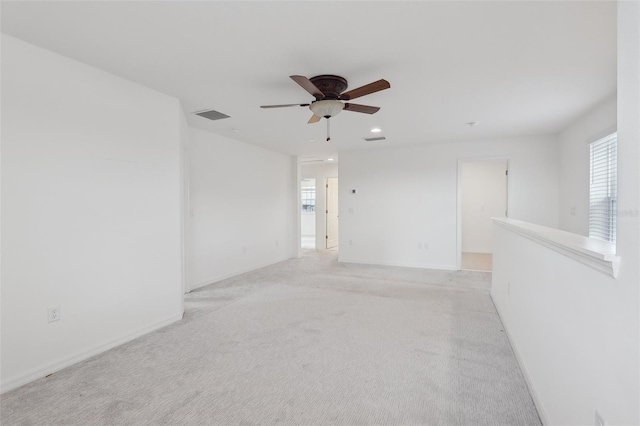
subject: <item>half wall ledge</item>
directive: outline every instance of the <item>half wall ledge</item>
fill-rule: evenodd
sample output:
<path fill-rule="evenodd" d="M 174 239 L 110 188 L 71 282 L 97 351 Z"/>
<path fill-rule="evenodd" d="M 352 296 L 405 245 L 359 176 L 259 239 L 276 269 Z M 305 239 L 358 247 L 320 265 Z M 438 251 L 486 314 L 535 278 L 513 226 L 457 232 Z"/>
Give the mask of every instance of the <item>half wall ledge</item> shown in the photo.
<path fill-rule="evenodd" d="M 619 269 L 620 259 L 616 254 L 615 244 L 590 238 L 580 235 L 556 229 L 508 218 L 492 218 L 495 225 L 504 228 L 586 265 L 607 275 L 617 278 Z"/>

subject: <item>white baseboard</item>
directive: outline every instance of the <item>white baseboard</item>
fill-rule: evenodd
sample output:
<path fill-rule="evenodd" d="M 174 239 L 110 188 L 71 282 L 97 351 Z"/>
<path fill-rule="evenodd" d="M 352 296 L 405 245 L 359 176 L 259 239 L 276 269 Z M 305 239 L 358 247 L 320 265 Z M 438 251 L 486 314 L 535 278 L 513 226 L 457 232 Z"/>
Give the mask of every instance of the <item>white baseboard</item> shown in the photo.
<path fill-rule="evenodd" d="M 251 267 L 238 270 L 228 274 L 221 275 L 195 285 L 189 289 L 189 292 L 205 286 L 210 285 L 223 280 L 230 278 L 265 267 L 269 266 L 289 260 L 293 259 L 295 257 L 285 257 L 278 260 L 273 260 L 268 262 L 257 264 Z"/>
<path fill-rule="evenodd" d="M 491 294 L 491 298 L 495 307 L 508 340 L 522 372 L 530 394 L 531 395 L 540 420 L 543 425 L 549 424 L 542 402 L 534 386 L 529 373 L 527 369 L 526 364 L 521 356 L 519 351 L 500 312 L 499 306 Z"/>
<path fill-rule="evenodd" d="M 0 385 L 0 394 L 12 390 L 53 373 L 57 372 L 65 368 L 128 342 L 141 336 L 157 330 L 182 319 L 183 313 L 178 314 L 167 319 L 145 327 L 134 332 L 87 350 L 41 367 L 34 368 L 25 373 L 4 382 Z"/>
<path fill-rule="evenodd" d="M 387 266 L 402 267 L 424 269 L 449 270 L 458 270 L 458 268 L 454 266 L 448 265 L 417 264 L 401 262 L 376 262 L 359 260 L 355 260 L 351 259 L 347 260 L 341 259 L 339 256 L 339 263 L 349 263 L 370 265 Z"/>

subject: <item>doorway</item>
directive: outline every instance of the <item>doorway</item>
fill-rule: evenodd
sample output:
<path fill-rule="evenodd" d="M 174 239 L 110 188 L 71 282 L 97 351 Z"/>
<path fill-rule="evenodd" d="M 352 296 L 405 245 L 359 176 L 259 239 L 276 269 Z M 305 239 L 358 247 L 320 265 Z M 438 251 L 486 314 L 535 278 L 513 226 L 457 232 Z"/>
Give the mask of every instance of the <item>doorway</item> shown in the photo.
<path fill-rule="evenodd" d="M 508 213 L 508 160 L 504 159 L 494 160 L 465 161 L 460 163 L 460 187 L 461 211 L 459 213 L 461 237 L 459 241 L 460 257 L 460 266 L 462 270 L 492 271 L 492 244 L 493 228 L 492 217 L 506 217 Z"/>
<path fill-rule="evenodd" d="M 315 249 L 316 245 L 316 179 L 312 178 L 308 178 L 301 181 L 301 248 L 306 249 Z"/>
<path fill-rule="evenodd" d="M 326 181 L 326 249 L 338 249 L 339 231 L 338 195 L 338 178 L 327 178 Z"/>

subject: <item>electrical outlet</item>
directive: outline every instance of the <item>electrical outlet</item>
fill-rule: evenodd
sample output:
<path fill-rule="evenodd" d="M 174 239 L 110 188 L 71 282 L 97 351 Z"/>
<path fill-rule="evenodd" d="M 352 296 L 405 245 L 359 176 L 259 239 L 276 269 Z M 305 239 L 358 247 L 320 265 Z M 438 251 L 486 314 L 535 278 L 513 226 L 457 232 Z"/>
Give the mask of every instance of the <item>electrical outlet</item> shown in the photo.
<path fill-rule="evenodd" d="M 48 308 L 48 322 L 52 322 L 60 320 L 60 307 L 58 306 L 52 306 Z"/>
<path fill-rule="evenodd" d="M 275 246 L 279 246 L 279 240 L 276 240 L 275 242 Z"/>
<path fill-rule="evenodd" d="M 247 247 L 245 246 L 242 247 L 242 251 L 245 255 L 247 252 Z"/>
<path fill-rule="evenodd" d="M 429 245 L 428 243 L 424 243 L 423 246 L 423 247 L 425 250 L 429 249 Z"/>
<path fill-rule="evenodd" d="M 351 240 L 350 239 L 348 243 L 351 247 L 353 245 L 353 241 Z"/>

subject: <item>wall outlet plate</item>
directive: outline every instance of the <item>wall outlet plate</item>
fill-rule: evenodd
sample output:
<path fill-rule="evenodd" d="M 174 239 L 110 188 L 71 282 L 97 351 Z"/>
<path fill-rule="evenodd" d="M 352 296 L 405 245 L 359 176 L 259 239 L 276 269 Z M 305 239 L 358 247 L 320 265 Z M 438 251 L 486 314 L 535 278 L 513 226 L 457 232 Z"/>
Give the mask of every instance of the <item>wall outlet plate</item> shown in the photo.
<path fill-rule="evenodd" d="M 52 322 L 60 320 L 61 317 L 60 312 L 60 307 L 58 306 L 50 306 L 48 309 L 48 322 Z"/>

